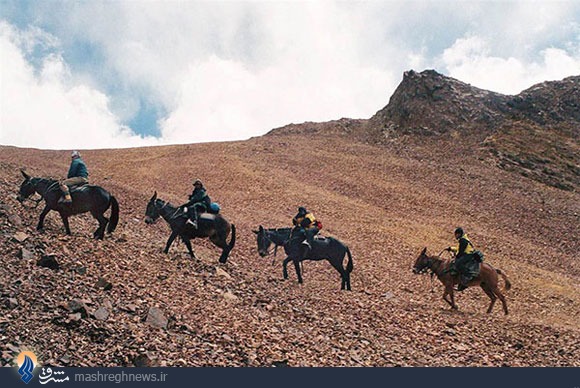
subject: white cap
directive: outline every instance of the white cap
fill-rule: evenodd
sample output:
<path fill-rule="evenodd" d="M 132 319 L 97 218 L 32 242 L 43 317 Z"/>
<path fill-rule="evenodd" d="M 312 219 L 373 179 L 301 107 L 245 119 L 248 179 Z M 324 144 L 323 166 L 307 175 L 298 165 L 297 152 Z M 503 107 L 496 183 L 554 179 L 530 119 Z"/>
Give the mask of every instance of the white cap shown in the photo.
<path fill-rule="evenodd" d="M 80 157 L 80 152 L 75 150 L 73 152 L 72 150 L 71 156 L 72 158 L 79 157 Z"/>

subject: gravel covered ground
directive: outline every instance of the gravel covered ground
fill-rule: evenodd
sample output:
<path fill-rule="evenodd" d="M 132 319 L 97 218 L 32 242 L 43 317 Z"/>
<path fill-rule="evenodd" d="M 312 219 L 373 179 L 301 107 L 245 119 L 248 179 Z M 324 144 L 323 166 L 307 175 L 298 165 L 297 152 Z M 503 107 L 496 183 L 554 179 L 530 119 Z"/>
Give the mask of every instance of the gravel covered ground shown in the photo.
<path fill-rule="evenodd" d="M 69 153 L 0 147 L 0 344 L 2 365 L 12 364 L 20 349 L 34 350 L 42 364 L 65 366 L 99 366 L 156 365 L 179 366 L 462 366 L 580 366 L 580 297 L 579 230 L 580 198 L 577 193 L 559 190 L 497 168 L 493 159 L 482 150 L 456 149 L 453 141 L 400 142 L 380 147 L 356 142 L 347 136 L 280 133 L 243 142 L 217 143 L 122 150 L 83 151 L 92 183 L 103 186 L 118 198 L 122 217 L 117 231 L 100 242 L 91 238 L 97 222 L 88 214 L 71 218 L 72 237 L 66 236 L 58 213 L 49 213 L 43 233 L 35 230 L 40 209 L 24 208 L 14 199 L 22 179 L 18 169 L 25 167 L 31 176 L 62 176 L 68 171 Z M 353 292 L 340 291 L 340 278 L 327 262 L 304 262 L 304 284 L 299 285 L 290 266 L 290 280 L 282 280 L 281 251 L 275 261 L 258 257 L 253 228 L 288 226 L 299 205 L 309 207 L 324 224 L 323 232 L 347 243 L 354 255 Z M 506 293 L 511 314 L 504 316 L 498 303 L 491 314 L 485 314 L 489 300 L 479 288 L 471 288 L 458 296 L 459 311 L 450 311 L 441 298 L 443 287 L 426 276 L 413 275 L 410 268 L 424 246 L 434 255 L 453 243 L 453 229 L 461 224 L 490 263 L 506 272 L 514 287 Z M 154 192 L 175 204 L 183 203 L 190 192 L 192 179 L 200 177 L 205 183 L 211 197 L 221 205 L 223 215 L 236 225 L 238 233 L 235 247 L 226 265 L 218 265 L 219 250 L 205 240 L 192 241 L 200 261 L 189 258 L 183 243 L 175 243 L 167 256 L 161 252 L 170 230 L 162 219 L 150 227 L 143 222 L 146 203 Z M 61 267 L 55 270 L 38 266 L 36 261 L 49 254 Z"/>

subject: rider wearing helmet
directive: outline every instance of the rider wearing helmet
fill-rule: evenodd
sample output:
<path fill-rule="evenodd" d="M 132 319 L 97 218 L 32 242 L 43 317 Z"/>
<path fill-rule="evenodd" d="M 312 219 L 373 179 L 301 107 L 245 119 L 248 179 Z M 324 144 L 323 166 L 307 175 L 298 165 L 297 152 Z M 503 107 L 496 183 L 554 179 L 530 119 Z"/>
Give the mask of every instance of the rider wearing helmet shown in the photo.
<path fill-rule="evenodd" d="M 459 291 L 465 290 L 473 277 L 473 275 L 467 266 L 471 261 L 475 250 L 473 245 L 461 227 L 458 227 L 454 232 L 455 237 L 458 241 L 458 247 L 449 247 L 445 250 L 453 252 L 456 254 L 455 267 L 460 276 L 460 283 L 457 289 Z"/>
<path fill-rule="evenodd" d="M 192 225 L 196 230 L 197 228 L 198 213 L 202 213 L 207 211 L 210 209 L 211 201 L 201 180 L 200 179 L 196 179 L 193 184 L 194 188 L 193 193 L 189 196 L 189 200 L 186 204 L 182 205 L 184 212 L 188 213 L 189 217 L 187 223 Z"/>
<path fill-rule="evenodd" d="M 74 150 L 71 154 L 71 164 L 68 172 L 67 179 L 60 181 L 60 188 L 63 193 L 64 197 L 60 201 L 66 204 L 72 203 L 69 186 L 75 186 L 87 184 L 89 183 L 88 178 L 88 171 L 86 165 L 82 159 L 79 151 Z"/>

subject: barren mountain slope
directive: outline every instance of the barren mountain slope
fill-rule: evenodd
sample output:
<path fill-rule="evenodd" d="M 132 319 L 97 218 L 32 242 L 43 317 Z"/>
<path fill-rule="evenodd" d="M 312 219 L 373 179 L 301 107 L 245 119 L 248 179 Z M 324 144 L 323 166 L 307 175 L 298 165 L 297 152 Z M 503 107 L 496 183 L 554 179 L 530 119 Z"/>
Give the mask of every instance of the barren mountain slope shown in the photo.
<path fill-rule="evenodd" d="M 1 147 L 0 160 L 0 247 L 2 254 L 0 335 L 3 363 L 11 363 L 19 348 L 32 348 L 44 363 L 59 365 L 346 365 L 577 365 L 580 348 L 580 268 L 578 264 L 579 194 L 556 189 L 497 168 L 485 152 L 475 154 L 457 148 L 453 139 L 377 146 L 361 143 L 336 132 L 333 136 L 281 133 L 243 142 L 190 145 L 126 150 L 84 151 L 92 182 L 109 190 L 120 200 L 121 220 L 118 230 L 101 242 L 89 238 L 97 223 L 88 215 L 72 218 L 73 237 L 65 237 L 58 214 L 49 214 L 43 234 L 34 230 L 40 209 L 24 209 L 13 199 L 22 180 L 18 169 L 24 167 L 33 176 L 60 176 L 66 172 L 69 153 Z M 410 268 L 423 246 L 434 254 L 453 243 L 452 230 L 461 224 L 492 265 L 506 271 L 514 287 L 506 294 L 511 314 L 504 318 L 499 305 L 487 316 L 488 299 L 480 289 L 470 289 L 457 296 L 460 312 L 450 312 L 441 298 L 442 287 L 436 282 L 432 294 L 428 277 L 413 275 Z M 336 236 L 348 244 L 354 256 L 353 292 L 341 292 L 339 276 L 326 262 L 305 262 L 304 285 L 298 285 L 292 269 L 288 281 L 282 280 L 280 251 L 273 267 L 270 258 L 258 258 L 252 228 L 287 226 L 299 205 L 311 208 L 324 224 L 323 234 Z M 218 250 L 206 241 L 193 240 L 200 262 L 189 258 L 182 243 L 175 243 L 168 256 L 161 253 L 169 230 L 163 219 L 151 227 L 142 222 L 146 203 L 156 189 L 160 197 L 176 204 L 184 201 L 196 176 L 203 179 L 212 198 L 221 204 L 223 215 L 237 225 L 237 242 L 227 265 L 217 266 Z M 103 307 L 109 314 L 105 319 L 72 317 L 66 307 L 72 299 L 84 299 L 90 314 Z M 154 328 L 145 321 L 150 308 L 157 305 L 169 320 L 168 329 Z M 57 271 L 35 266 L 41 254 L 54 254 L 62 267 Z M 101 276 L 113 285 L 109 291 L 95 285 Z M 29 238 L 21 243 L 12 238 L 17 231 L 25 232 Z M 18 258 L 23 247 L 34 254 L 34 259 Z"/>

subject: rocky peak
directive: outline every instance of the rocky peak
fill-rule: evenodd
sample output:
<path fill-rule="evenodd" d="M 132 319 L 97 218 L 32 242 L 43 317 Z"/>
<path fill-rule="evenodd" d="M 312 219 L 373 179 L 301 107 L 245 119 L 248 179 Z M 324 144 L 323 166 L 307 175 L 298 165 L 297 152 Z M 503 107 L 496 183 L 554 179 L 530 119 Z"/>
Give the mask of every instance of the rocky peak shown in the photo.
<path fill-rule="evenodd" d="M 525 90 L 518 95 L 513 97 L 508 103 L 511 108 L 515 110 L 517 115 L 528 119 L 540 125 L 561 123 L 580 124 L 580 76 L 572 76 L 559 81 L 550 81 L 537 84 Z"/>
<path fill-rule="evenodd" d="M 411 70 L 404 73 L 403 80 L 395 91 L 386 107 L 376 113 L 370 120 L 369 124 L 371 131 L 378 132 L 379 137 L 387 138 L 395 134 L 421 134 L 426 135 L 447 133 L 451 131 L 470 129 L 480 131 L 490 129 L 501 120 L 501 113 L 509 109 L 506 104 L 509 100 L 508 96 L 477 88 L 432 70 L 426 70 L 419 73 Z"/>

